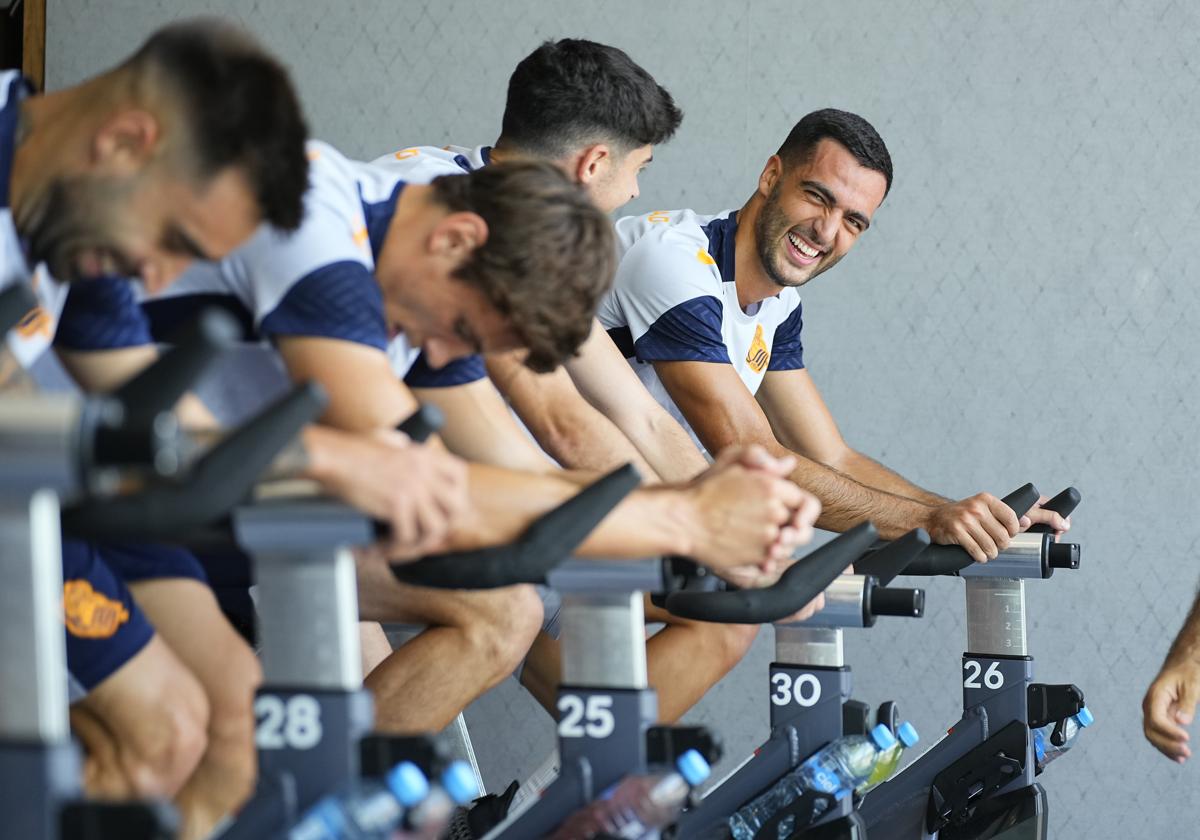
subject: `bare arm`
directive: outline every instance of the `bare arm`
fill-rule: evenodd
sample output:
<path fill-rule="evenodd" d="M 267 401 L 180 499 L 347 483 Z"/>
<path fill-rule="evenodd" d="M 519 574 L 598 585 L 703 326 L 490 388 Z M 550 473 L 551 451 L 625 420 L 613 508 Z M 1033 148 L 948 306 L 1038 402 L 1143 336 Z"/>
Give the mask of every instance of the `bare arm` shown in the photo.
<path fill-rule="evenodd" d="M 778 439 L 784 446 L 849 476 L 859 483 L 894 495 L 906 497 L 928 505 L 942 505 L 950 500 L 919 487 L 885 466 L 855 450 L 846 443 L 807 370 L 768 371 L 756 396 Z"/>
<path fill-rule="evenodd" d="M 608 470 L 625 463 L 633 463 L 648 480 L 657 480 L 657 474 L 620 430 L 585 400 L 576 389 L 566 371 L 561 368 L 549 374 L 536 374 L 524 366 L 517 352 L 487 356 L 486 361 L 490 379 L 504 395 L 543 449 L 565 467 L 599 472 Z"/>
<path fill-rule="evenodd" d="M 1192 723 L 1197 701 L 1200 697 L 1200 597 L 1198 597 L 1174 642 L 1158 675 L 1148 690 L 1143 701 L 1144 735 L 1160 752 L 1178 763 L 1183 763 L 1191 757 L 1190 738 L 1186 727 Z"/>
<path fill-rule="evenodd" d="M 577 356 L 567 362 L 566 369 L 579 392 L 599 411 L 612 421 L 637 448 L 665 481 L 685 481 L 706 469 L 708 464 L 688 433 L 649 393 L 598 322 L 593 321 L 592 332 Z"/>

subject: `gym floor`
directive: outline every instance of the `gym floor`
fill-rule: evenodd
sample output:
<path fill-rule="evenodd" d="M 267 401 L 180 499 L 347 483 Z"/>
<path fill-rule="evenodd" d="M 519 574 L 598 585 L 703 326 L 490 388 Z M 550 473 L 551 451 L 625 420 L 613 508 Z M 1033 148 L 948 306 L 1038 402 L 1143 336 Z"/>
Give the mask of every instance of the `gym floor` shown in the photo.
<path fill-rule="evenodd" d="M 1200 138 L 1195 126 L 1200 10 L 1192 3 L 1128 0 L 810 4 L 769 0 L 651 4 L 626 0 L 597 3 L 484 2 L 323 3 L 312 0 L 54 0 L 47 8 L 46 81 L 51 88 L 76 81 L 117 59 L 154 28 L 179 16 L 209 11 L 242 20 L 292 65 L 316 135 L 366 159 L 406 144 L 489 143 L 498 124 L 507 69 L 544 38 L 578 35 L 622 46 L 671 90 L 686 114 L 680 134 L 657 152 L 629 214 L 684 206 L 711 212 L 741 204 L 762 163 L 799 114 L 832 104 L 867 115 L 887 139 L 896 165 L 896 184 L 856 253 L 833 275 L 805 289 L 806 360 L 849 441 L 927 486 L 957 497 L 983 489 L 1001 493 L 1030 480 L 1051 491 L 1074 483 L 1085 495 L 1072 532 L 1086 548 L 1081 572 L 1030 584 L 1031 644 L 1039 680 L 1083 687 L 1098 724 L 1049 780 L 1052 836 L 1096 840 L 1194 836 L 1200 803 L 1194 768 L 1165 762 L 1142 738 L 1140 701 L 1185 613 L 1197 580 L 1194 505 L 1200 486 L 1193 463 L 1200 319 L 1197 178 Z M 961 581 L 930 581 L 926 619 L 846 636 L 860 697 L 873 703 L 893 697 L 929 739 L 957 716 L 964 631 Z M 549 719 L 513 684 L 474 706 L 479 757 L 490 786 L 524 775 L 553 744 Z M 765 630 L 751 655 L 690 717 L 719 724 L 734 761 L 766 734 L 766 670 L 772 640 Z"/>

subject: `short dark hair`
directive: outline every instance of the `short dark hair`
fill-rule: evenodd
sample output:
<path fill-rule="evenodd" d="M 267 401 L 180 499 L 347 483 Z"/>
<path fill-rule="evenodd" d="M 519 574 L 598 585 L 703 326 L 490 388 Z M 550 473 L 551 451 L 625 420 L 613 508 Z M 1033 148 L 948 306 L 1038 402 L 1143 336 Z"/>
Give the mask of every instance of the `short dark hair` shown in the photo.
<path fill-rule="evenodd" d="M 165 90 L 179 106 L 187 132 L 183 146 L 200 179 L 206 179 L 233 165 L 244 172 L 254 192 L 264 221 L 287 231 L 298 227 L 303 215 L 303 195 L 308 186 L 307 127 L 287 70 L 247 33 L 226 23 L 209 18 L 175 23 L 155 32 L 122 67 L 134 74 L 136 84 L 151 87 L 165 84 Z"/>
<path fill-rule="evenodd" d="M 597 142 L 613 142 L 625 153 L 640 146 L 665 143 L 677 129 L 683 117 L 670 94 L 622 50 L 584 39 L 566 39 L 545 42 L 519 63 L 510 78 L 500 141 L 549 159 L 559 159 L 582 147 Z"/>
<path fill-rule="evenodd" d="M 575 353 L 589 334 L 596 309 L 611 285 L 616 267 L 616 247 L 611 220 L 559 168 L 547 162 L 514 161 L 494 164 L 467 174 L 441 176 L 432 182 L 434 199 L 452 212 L 471 212 L 480 216 L 488 226 L 487 239 L 453 275 L 459 280 L 480 290 L 506 320 L 528 352 L 525 365 L 538 372 L 551 371 Z"/>
<path fill-rule="evenodd" d="M 830 108 L 808 113 L 794 126 L 777 153 L 787 166 L 807 162 L 819 141 L 823 139 L 832 139 L 847 149 L 862 166 L 880 172 L 886 179 L 885 197 L 890 188 L 893 174 L 892 163 L 887 147 L 881 137 L 869 122 L 856 114 Z"/>

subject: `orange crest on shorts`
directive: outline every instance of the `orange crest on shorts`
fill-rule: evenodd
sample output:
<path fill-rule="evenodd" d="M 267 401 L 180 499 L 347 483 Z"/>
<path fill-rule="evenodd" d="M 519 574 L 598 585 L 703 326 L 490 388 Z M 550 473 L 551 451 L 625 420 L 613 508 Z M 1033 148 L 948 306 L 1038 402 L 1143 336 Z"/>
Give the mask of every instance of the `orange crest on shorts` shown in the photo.
<path fill-rule="evenodd" d="M 80 638 L 102 639 L 112 637 L 121 625 L 129 620 L 130 614 L 123 604 L 95 591 L 87 580 L 69 580 L 64 583 L 64 598 L 63 602 L 65 621 L 68 631 L 73 635 Z"/>
<path fill-rule="evenodd" d="M 770 353 L 764 339 L 762 327 L 759 323 L 756 327 L 755 334 L 746 358 L 746 362 L 755 373 L 761 373 L 766 367 L 769 361 Z"/>

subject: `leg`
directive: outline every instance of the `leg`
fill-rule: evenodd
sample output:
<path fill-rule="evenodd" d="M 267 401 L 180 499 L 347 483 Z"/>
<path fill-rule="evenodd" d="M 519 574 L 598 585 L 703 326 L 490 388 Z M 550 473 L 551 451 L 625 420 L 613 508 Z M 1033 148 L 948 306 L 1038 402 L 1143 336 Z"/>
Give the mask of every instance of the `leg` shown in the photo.
<path fill-rule="evenodd" d="M 205 750 L 208 709 L 202 688 L 153 629 L 127 588 L 107 564 L 96 546 L 73 540 L 63 540 L 63 609 L 68 669 L 88 693 L 71 707 L 71 721 L 85 746 L 84 785 L 89 795 L 117 798 L 171 797 L 182 787 L 195 768 Z"/>
<path fill-rule="evenodd" d="M 185 823 L 181 838 L 206 837 L 219 820 L 238 808 L 251 795 L 257 775 L 253 706 L 254 693 L 261 680 L 261 669 L 254 654 L 224 617 L 210 589 L 198 580 L 171 578 L 136 582 L 130 586 L 138 602 L 170 646 L 200 682 L 209 703 L 208 746 L 197 769 L 176 799 Z"/>
<path fill-rule="evenodd" d="M 404 733 L 439 731 L 447 725 L 471 702 L 510 674 L 519 666 L 542 622 L 541 600 L 533 586 L 518 586 L 488 591 L 464 592 L 403 586 L 377 564 L 359 564 L 360 613 L 364 619 L 426 625 L 426 629 L 376 667 L 364 682 L 375 696 L 377 728 L 382 731 Z"/>
<path fill-rule="evenodd" d="M 645 605 L 647 622 L 663 622 L 667 625 L 658 633 L 648 639 L 646 646 L 649 683 L 658 695 L 659 722 L 674 723 L 742 659 L 753 643 L 759 629 L 757 625 L 721 625 L 680 619 L 654 606 L 647 597 Z M 555 708 L 558 685 L 561 679 L 561 652 L 558 642 L 542 633 L 535 641 L 522 674 L 522 683 L 552 715 L 557 716 Z"/>
<path fill-rule="evenodd" d="M 205 752 L 208 709 L 203 689 L 157 635 L 131 659 L 89 691 L 84 698 L 70 707 L 71 723 L 85 750 L 83 789 L 89 797 L 113 799 L 173 798 L 192 774 Z"/>

